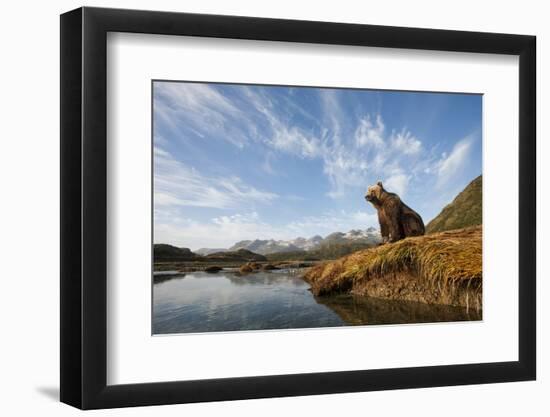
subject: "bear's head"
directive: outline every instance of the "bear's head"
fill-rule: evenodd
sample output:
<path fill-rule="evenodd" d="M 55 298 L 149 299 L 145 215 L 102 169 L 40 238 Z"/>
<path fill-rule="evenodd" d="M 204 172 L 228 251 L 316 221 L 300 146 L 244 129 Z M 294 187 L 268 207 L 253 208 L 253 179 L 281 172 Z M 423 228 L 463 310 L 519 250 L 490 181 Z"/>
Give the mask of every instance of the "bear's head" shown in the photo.
<path fill-rule="evenodd" d="M 373 204 L 377 204 L 381 200 L 382 194 L 385 190 L 384 191 L 383 185 L 381 181 L 378 181 L 376 185 L 369 186 L 365 195 L 365 199 Z"/>

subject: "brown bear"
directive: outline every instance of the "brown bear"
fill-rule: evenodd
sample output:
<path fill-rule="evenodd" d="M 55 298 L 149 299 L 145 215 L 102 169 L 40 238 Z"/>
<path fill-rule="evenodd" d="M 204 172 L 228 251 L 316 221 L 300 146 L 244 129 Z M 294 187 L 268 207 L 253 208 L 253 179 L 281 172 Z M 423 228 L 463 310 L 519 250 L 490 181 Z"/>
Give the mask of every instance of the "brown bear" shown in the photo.
<path fill-rule="evenodd" d="M 383 186 L 382 182 L 378 181 L 376 185 L 368 187 L 365 199 L 373 205 L 377 211 L 383 243 L 390 242 L 394 242 L 412 236 L 425 235 L 425 227 L 421 216 L 402 202 L 400 198 L 397 194 L 386 191 Z"/>

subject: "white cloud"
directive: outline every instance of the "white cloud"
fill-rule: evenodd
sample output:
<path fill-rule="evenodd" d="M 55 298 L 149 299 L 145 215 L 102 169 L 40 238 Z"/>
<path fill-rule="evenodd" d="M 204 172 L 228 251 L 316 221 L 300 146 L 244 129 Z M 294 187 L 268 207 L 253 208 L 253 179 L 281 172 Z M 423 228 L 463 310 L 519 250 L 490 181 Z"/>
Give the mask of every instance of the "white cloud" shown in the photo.
<path fill-rule="evenodd" d="M 272 165 L 272 161 L 275 155 L 271 152 L 267 152 L 265 155 L 264 161 L 261 166 L 264 172 L 265 172 L 271 175 L 276 175 L 275 169 L 274 169 Z"/>
<path fill-rule="evenodd" d="M 187 206 L 219 208 L 223 209 L 243 207 L 255 203 L 268 203 L 279 196 L 273 193 L 259 190 L 245 183 L 239 177 L 211 177 L 202 175 L 196 170 L 183 164 L 175 159 L 166 151 L 156 147 L 154 151 L 155 155 L 154 162 L 154 199 L 155 207 L 170 206 Z"/>
<path fill-rule="evenodd" d="M 379 177 L 386 178 L 389 172 L 400 172 L 405 171 L 404 166 L 409 169 L 412 162 L 415 162 L 422 150 L 422 142 L 407 130 L 403 129 L 398 133 L 393 132 L 389 136 L 381 113 L 362 115 L 351 132 L 351 141 L 344 137 L 344 127 L 355 122 L 344 113 L 338 101 L 338 93 L 332 90 L 327 90 L 321 94 L 325 123 L 322 129 L 322 157 L 324 165 L 324 172 L 328 178 L 331 188 L 327 195 L 332 198 L 339 198 L 345 196 L 349 188 L 366 187 L 368 178 Z M 406 191 L 410 178 L 396 177 L 393 181 L 402 192 Z"/>
<path fill-rule="evenodd" d="M 342 140 L 340 136 L 341 125 L 333 115 L 327 118 L 329 125 L 321 127 L 321 139 L 313 138 L 309 139 L 302 135 L 287 135 L 285 145 L 278 148 L 299 156 L 317 157 L 323 160 L 323 171 L 327 177 L 331 188 L 326 195 L 335 199 L 345 196 L 348 189 L 360 186 L 365 186 L 368 176 L 386 177 L 389 172 L 396 172 L 400 175 L 393 174 L 389 183 L 396 186 L 395 192 L 405 193 L 412 177 L 400 173 L 404 170 L 403 165 L 410 169 L 411 163 L 418 163 L 417 159 L 422 151 L 422 143 L 410 131 L 403 129 L 397 133 L 393 132 L 388 137 L 383 119 L 380 114 L 372 115 L 366 114 L 359 122 L 354 132 L 355 146 Z M 341 113 L 335 96 L 324 93 L 325 107 L 335 114 Z M 308 152 L 307 144 L 312 144 L 312 149 Z"/>
<path fill-rule="evenodd" d="M 315 158 L 321 154 L 321 149 L 319 141 L 317 138 L 310 136 L 306 136 L 301 130 L 296 127 L 287 128 L 287 127 L 277 122 L 272 125 L 273 133 L 270 144 L 275 148 L 298 156 L 304 158 Z"/>
<path fill-rule="evenodd" d="M 441 159 L 436 163 L 435 170 L 437 174 L 437 187 L 443 187 L 458 173 L 464 168 L 466 161 L 470 154 L 473 140 L 473 136 L 469 135 L 455 144 L 450 154 L 443 153 Z"/>
<path fill-rule="evenodd" d="M 323 171 L 327 176 L 331 185 L 331 190 L 326 194 L 332 198 L 338 198 L 344 196 L 348 186 L 352 186 L 362 185 L 366 180 L 367 169 L 368 165 L 367 160 L 341 146 L 332 148 L 331 152 L 327 152 L 324 156 L 324 166 Z"/>
<path fill-rule="evenodd" d="M 390 139 L 391 145 L 396 151 L 403 154 L 412 155 L 417 154 L 421 151 L 422 145 L 421 141 L 416 138 L 411 132 L 404 128 L 398 133 L 393 132 Z"/>
<path fill-rule="evenodd" d="M 410 180 L 410 176 L 406 175 L 403 173 L 397 173 L 392 175 L 383 182 L 384 187 L 388 190 L 396 193 L 401 196 L 405 196 Z"/>
<path fill-rule="evenodd" d="M 318 91 L 321 102 L 321 106 L 323 111 L 323 122 L 326 133 L 330 133 L 327 138 L 332 141 L 334 145 L 338 146 L 341 142 L 342 124 L 345 123 L 345 117 L 338 99 L 338 91 L 333 89 L 322 89 Z"/>
<path fill-rule="evenodd" d="M 368 115 L 359 121 L 359 124 L 355 132 L 355 139 L 357 147 L 368 146 L 372 146 L 379 148 L 384 145 L 384 135 L 385 127 L 381 115 L 378 113 L 372 122 L 370 115 Z"/>

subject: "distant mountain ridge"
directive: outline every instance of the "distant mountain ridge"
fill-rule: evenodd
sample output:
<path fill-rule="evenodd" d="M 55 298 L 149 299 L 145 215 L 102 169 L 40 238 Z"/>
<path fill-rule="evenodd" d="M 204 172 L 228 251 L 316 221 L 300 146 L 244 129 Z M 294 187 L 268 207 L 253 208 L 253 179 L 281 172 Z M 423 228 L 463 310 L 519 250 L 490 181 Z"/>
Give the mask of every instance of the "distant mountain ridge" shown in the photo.
<path fill-rule="evenodd" d="M 366 229 L 354 229 L 345 233 L 337 232 L 328 235 L 324 238 L 318 234 L 309 238 L 299 237 L 290 240 L 260 239 L 238 241 L 228 249 L 222 248 L 201 248 L 193 252 L 187 248 L 180 248 L 167 244 L 154 244 L 154 261 L 159 262 L 196 261 L 210 261 L 214 260 L 227 261 L 232 260 L 260 261 L 265 260 L 265 255 L 292 253 L 313 253 L 317 251 L 327 251 L 327 247 L 332 247 L 331 251 L 338 250 L 334 248 L 341 246 L 340 250 L 344 251 L 357 247 L 368 245 L 375 245 L 381 242 L 380 232 L 372 226 Z"/>
<path fill-rule="evenodd" d="M 265 255 L 277 253 L 304 251 L 309 251 L 314 250 L 325 244 L 344 244 L 353 243 L 376 244 L 381 242 L 381 238 L 378 230 L 372 227 L 364 230 L 358 229 L 351 230 L 346 233 L 338 232 L 330 234 L 324 238 L 318 235 L 308 238 L 299 237 L 291 240 L 276 240 L 272 239 L 264 240 L 257 239 L 253 240 L 244 240 L 236 243 L 227 250 L 234 251 L 241 249 L 246 249 L 255 253 Z"/>
<path fill-rule="evenodd" d="M 432 233 L 446 231 L 482 224 L 482 176 L 480 175 L 468 184 L 463 191 L 460 192 L 451 203 L 444 207 L 440 214 L 430 221 L 426 227 L 426 233 Z"/>
<path fill-rule="evenodd" d="M 200 255 L 205 256 L 215 253 L 224 252 L 228 250 L 224 248 L 201 248 L 199 249 L 194 251 L 195 253 Z"/>

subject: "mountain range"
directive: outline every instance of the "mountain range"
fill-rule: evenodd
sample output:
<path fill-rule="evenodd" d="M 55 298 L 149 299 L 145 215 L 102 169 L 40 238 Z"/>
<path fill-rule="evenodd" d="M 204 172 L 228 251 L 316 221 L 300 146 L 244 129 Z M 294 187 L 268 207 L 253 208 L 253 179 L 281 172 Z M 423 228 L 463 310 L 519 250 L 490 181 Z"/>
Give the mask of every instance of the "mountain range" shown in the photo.
<path fill-rule="evenodd" d="M 311 251 L 317 249 L 322 245 L 337 244 L 348 244 L 352 243 L 357 244 L 376 244 L 381 242 L 380 232 L 372 226 L 366 229 L 356 229 L 348 231 L 347 233 L 337 232 L 330 234 L 324 238 L 318 235 L 309 238 L 299 237 L 289 240 L 260 239 L 239 241 L 227 249 L 217 248 L 200 248 L 194 252 L 200 255 L 207 255 L 228 251 L 233 252 L 241 249 L 245 249 L 252 252 L 263 255 L 278 253 L 304 251 Z"/>

